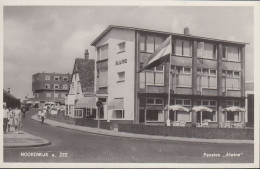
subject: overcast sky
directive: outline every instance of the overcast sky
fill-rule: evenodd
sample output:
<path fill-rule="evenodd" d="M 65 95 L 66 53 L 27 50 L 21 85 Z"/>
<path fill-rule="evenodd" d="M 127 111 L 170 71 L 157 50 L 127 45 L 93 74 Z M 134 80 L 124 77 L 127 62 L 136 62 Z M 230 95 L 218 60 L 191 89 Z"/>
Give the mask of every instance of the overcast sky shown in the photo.
<path fill-rule="evenodd" d="M 253 81 L 253 65 L 254 61 L 253 50 L 253 29 L 254 23 L 253 8 L 249 7 L 32 7 L 4 7 L 4 89 L 11 88 L 11 93 L 23 100 L 26 95 L 32 96 L 32 75 L 39 72 L 48 72 L 71 73 L 75 58 L 79 57 L 83 58 L 85 49 L 89 49 L 91 59 L 95 56 L 95 50 L 89 45 L 108 25 L 120 25 L 164 31 L 169 31 L 175 33 L 183 33 L 183 27 L 188 26 L 192 35 L 251 43 L 246 46 L 246 82 Z"/>

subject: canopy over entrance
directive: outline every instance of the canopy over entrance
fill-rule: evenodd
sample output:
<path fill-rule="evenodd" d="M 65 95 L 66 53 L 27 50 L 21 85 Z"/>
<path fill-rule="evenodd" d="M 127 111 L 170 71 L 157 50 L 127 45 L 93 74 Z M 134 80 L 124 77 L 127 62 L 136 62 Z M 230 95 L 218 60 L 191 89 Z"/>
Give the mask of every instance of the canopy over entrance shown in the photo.
<path fill-rule="evenodd" d="M 95 97 L 83 97 L 85 98 L 81 98 L 76 102 L 75 107 L 76 108 L 89 108 L 96 109 L 96 101 Z"/>
<path fill-rule="evenodd" d="M 230 107 L 222 109 L 222 111 L 227 112 L 243 112 L 247 111 L 243 108 L 237 107 Z"/>
<path fill-rule="evenodd" d="M 115 110 L 119 110 L 124 109 L 124 102 L 123 98 L 118 98 L 120 99 L 113 99 L 110 103 L 109 101 L 108 108 L 109 110 L 114 109 Z"/>
<path fill-rule="evenodd" d="M 191 110 L 189 109 L 179 105 L 172 105 L 165 107 L 166 111 L 169 107 L 170 110 L 175 111 L 183 111 L 188 112 Z"/>
<path fill-rule="evenodd" d="M 197 111 L 202 111 L 213 112 L 213 110 L 207 107 L 203 106 L 194 106 L 192 109 L 192 111 L 199 112 Z"/>

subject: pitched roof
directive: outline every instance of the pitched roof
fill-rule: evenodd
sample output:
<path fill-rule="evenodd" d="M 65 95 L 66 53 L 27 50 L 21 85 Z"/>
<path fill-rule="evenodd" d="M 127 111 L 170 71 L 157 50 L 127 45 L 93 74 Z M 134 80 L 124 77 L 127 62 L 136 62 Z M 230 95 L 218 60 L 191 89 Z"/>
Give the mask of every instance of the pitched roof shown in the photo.
<path fill-rule="evenodd" d="M 205 40 L 219 42 L 232 43 L 230 44 L 245 45 L 249 43 L 242 42 L 238 42 L 225 40 L 210 38 L 203 37 L 191 35 L 187 35 L 175 33 L 169 32 L 159 31 L 146 29 L 140 28 L 130 27 L 124 26 L 110 25 L 91 43 L 92 46 L 97 45 L 95 44 L 104 37 L 108 32 L 114 28 L 123 29 L 134 30 L 147 32 L 163 34 L 168 35 L 172 35 L 182 37 L 189 37 L 189 38 Z"/>
<path fill-rule="evenodd" d="M 87 60 L 80 58 L 76 58 L 75 61 L 73 70 L 73 74 L 77 73 L 79 74 L 80 82 L 83 94 L 84 93 L 93 93 L 94 91 L 94 76 L 95 64 L 95 60 L 93 59 L 85 59 Z"/>

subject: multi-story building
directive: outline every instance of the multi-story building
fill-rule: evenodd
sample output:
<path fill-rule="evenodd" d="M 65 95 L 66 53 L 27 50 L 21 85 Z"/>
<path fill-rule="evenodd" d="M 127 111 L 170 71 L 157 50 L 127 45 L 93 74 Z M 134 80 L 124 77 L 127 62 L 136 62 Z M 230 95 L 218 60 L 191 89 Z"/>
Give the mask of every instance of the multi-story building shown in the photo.
<path fill-rule="evenodd" d="M 247 82 L 245 86 L 245 90 L 246 90 L 245 92 L 246 96 L 245 107 L 247 111 L 246 116 L 246 120 L 248 128 L 249 127 L 254 127 L 254 82 Z"/>
<path fill-rule="evenodd" d="M 223 123 L 230 121 L 243 123 L 245 120 L 245 113 L 241 112 L 224 112 L 222 108 L 235 106 L 238 107 L 245 107 L 245 47 L 246 43 L 215 39 L 191 35 L 188 28 L 184 28 L 184 34 L 178 34 L 174 33 L 120 26 L 109 26 L 93 41 L 91 45 L 96 47 L 97 54 L 96 69 L 96 89 L 97 97 L 104 103 L 105 107 L 102 118 L 112 121 L 129 122 L 148 124 L 158 124 L 165 125 L 168 118 L 173 121 L 185 121 L 187 126 L 200 122 L 207 119 L 211 127 L 223 126 Z M 168 60 L 153 68 L 139 72 L 147 63 L 154 52 L 169 36 L 171 38 L 171 42 L 172 51 Z M 169 116 L 165 108 L 168 104 L 169 93 L 170 93 L 170 105 L 180 105 L 189 109 L 195 106 L 201 105 L 210 108 L 212 112 L 203 111 L 193 112 L 170 111 Z"/>
<path fill-rule="evenodd" d="M 72 75 L 72 78 L 69 85 L 70 85 L 70 89 L 68 95 L 65 100 L 66 104 L 66 110 L 67 110 L 65 115 L 72 117 L 79 118 L 96 118 L 96 98 L 94 92 L 94 86 L 95 60 L 93 59 L 89 59 L 89 54 L 87 49 L 84 54 L 85 58 L 76 58 L 74 63 Z"/>
<path fill-rule="evenodd" d="M 71 78 L 71 76 L 68 72 L 68 74 L 54 73 L 37 73 L 32 76 L 32 89 L 34 97 L 34 101 L 47 102 L 53 102 L 63 104 L 65 104 L 65 97 L 69 90 L 69 82 Z"/>

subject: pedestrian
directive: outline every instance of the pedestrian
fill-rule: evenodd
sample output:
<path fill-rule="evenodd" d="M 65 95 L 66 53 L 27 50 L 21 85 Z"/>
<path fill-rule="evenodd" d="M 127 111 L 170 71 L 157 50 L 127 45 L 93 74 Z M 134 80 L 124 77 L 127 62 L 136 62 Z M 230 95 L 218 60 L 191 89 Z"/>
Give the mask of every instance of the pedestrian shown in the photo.
<path fill-rule="evenodd" d="M 43 125 L 44 120 L 46 117 L 46 110 L 44 109 L 41 113 L 41 122 Z"/>
<path fill-rule="evenodd" d="M 26 112 L 24 107 L 22 107 L 22 113 L 24 119 L 25 117 L 25 112 Z"/>
<path fill-rule="evenodd" d="M 4 103 L 3 106 L 3 132 L 6 133 L 7 126 L 8 120 L 8 109 L 6 107 L 6 103 Z"/>
<path fill-rule="evenodd" d="M 16 130 L 18 135 L 19 133 L 19 129 L 21 126 L 21 111 L 20 108 L 19 110 L 17 106 L 14 112 L 14 118 L 15 132 Z"/>
<path fill-rule="evenodd" d="M 9 107 L 8 118 L 7 131 L 10 132 L 11 125 L 12 127 L 14 123 L 14 113 L 12 109 L 10 108 Z"/>

